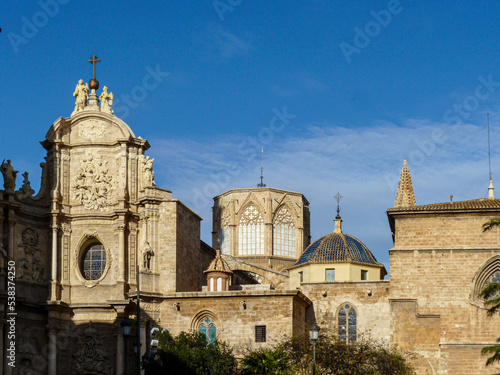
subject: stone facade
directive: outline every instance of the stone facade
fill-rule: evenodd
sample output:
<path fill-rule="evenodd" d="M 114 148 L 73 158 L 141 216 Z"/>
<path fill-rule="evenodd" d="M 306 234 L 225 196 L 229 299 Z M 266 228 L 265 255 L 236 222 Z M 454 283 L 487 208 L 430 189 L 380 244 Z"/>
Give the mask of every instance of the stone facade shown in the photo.
<path fill-rule="evenodd" d="M 1 164 L 5 190 L 0 190 L 0 312 L 4 319 L 0 327 L 0 366 L 5 374 L 123 374 L 125 358 L 129 358 L 131 370 L 136 357 L 131 347 L 125 354 L 121 323 L 125 318 L 136 319 L 138 275 L 140 281 L 141 307 L 140 334 L 142 355 L 148 350 L 151 327 L 169 328 L 174 335 L 182 331 L 203 331 L 233 345 L 238 354 L 247 347 L 261 347 L 304 332 L 316 322 L 325 331 L 351 341 L 363 333 L 417 354 L 415 364 L 418 374 L 494 374 L 499 369 L 485 367 L 479 350 L 499 339 L 500 315 L 488 317 L 478 294 L 485 284 L 500 275 L 500 228 L 482 232 L 482 223 L 500 215 L 500 201 L 493 198 L 470 201 L 416 206 L 408 165 L 404 166 L 394 208 L 387 211 L 394 241 L 391 256 L 391 280 L 383 280 L 383 265 L 374 265 L 375 274 L 366 274 L 367 280 L 359 280 L 363 266 L 343 259 L 352 272 L 341 281 L 329 282 L 315 276 L 334 264 L 305 264 L 311 277 L 307 280 L 291 279 L 289 271 L 310 243 L 309 203 L 302 194 L 273 188 L 233 189 L 214 198 L 213 248 L 200 240 L 200 218 L 167 190 L 155 186 L 153 160 L 145 155 L 149 142 L 135 135 L 129 126 L 112 114 L 112 94 L 105 94 L 100 108 L 97 94 L 81 81 L 74 92 L 77 99 L 72 117 L 56 119 L 42 143 L 46 150 L 40 190 L 35 196 L 25 172 L 23 184 L 16 183 L 15 161 Z M 9 366 L 8 276 L 15 262 L 16 368 Z M 232 278 L 224 290 L 207 291 L 206 269 L 217 279 L 221 268 L 208 269 L 220 247 L 225 275 Z M 139 332 L 134 322 L 130 342 Z"/>

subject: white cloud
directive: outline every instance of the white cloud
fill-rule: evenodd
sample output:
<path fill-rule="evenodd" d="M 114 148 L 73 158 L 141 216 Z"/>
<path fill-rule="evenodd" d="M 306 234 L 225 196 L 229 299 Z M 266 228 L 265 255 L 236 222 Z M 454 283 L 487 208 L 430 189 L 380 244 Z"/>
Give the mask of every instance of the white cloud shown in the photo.
<path fill-rule="evenodd" d="M 246 54 L 254 49 L 250 41 L 236 35 L 227 30 L 225 30 L 220 26 L 209 26 L 207 31 L 209 55 L 220 57 L 224 59 L 229 59 L 239 55 Z"/>

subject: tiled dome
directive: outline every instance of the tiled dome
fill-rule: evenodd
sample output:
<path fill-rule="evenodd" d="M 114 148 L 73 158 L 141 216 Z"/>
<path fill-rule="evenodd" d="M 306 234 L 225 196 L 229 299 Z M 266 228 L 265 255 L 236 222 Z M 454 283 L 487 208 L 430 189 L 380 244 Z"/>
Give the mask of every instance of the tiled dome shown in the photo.
<path fill-rule="evenodd" d="M 334 232 L 320 238 L 311 244 L 303 253 L 300 258 L 294 266 L 302 265 L 307 263 L 346 262 L 376 266 L 384 266 L 377 262 L 374 256 L 362 242 L 353 236 L 339 232 Z"/>

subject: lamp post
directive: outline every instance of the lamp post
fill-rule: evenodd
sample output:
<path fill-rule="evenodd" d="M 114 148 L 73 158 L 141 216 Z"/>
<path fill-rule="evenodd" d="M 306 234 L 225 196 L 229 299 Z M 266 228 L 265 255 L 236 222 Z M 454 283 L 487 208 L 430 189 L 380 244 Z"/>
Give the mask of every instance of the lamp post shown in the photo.
<path fill-rule="evenodd" d="M 120 324 L 123 330 L 124 344 L 124 371 L 124 375 L 129 375 L 128 366 L 128 339 L 130 335 L 132 322 L 127 318 L 125 318 Z"/>
<path fill-rule="evenodd" d="M 316 373 L 316 358 L 315 360 L 316 352 L 316 344 L 318 340 L 320 328 L 316 323 L 310 328 L 310 337 L 313 344 L 313 375 L 317 374 Z"/>

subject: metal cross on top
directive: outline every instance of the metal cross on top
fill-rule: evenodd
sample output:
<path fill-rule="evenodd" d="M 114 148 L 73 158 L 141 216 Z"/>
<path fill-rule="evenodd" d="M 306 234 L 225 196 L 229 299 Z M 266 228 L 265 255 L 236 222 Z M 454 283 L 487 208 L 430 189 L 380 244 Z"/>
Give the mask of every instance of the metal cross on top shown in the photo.
<path fill-rule="evenodd" d="M 334 197 L 337 201 L 337 215 L 336 219 L 340 219 L 340 200 L 344 197 L 338 192 Z"/>
<path fill-rule="evenodd" d="M 102 61 L 98 58 L 97 58 L 95 54 L 94 54 L 91 59 L 88 60 L 88 62 L 93 64 L 93 79 L 95 79 L 95 65 L 96 63 Z"/>

